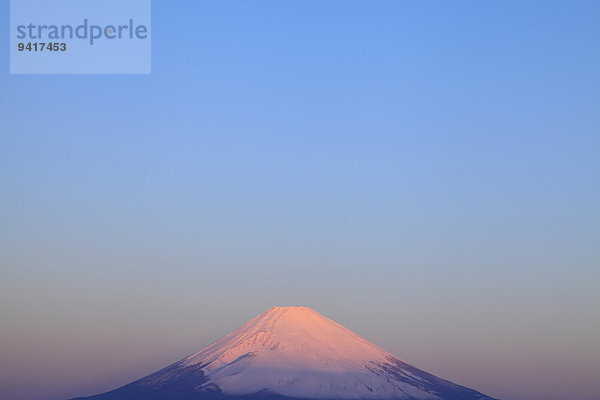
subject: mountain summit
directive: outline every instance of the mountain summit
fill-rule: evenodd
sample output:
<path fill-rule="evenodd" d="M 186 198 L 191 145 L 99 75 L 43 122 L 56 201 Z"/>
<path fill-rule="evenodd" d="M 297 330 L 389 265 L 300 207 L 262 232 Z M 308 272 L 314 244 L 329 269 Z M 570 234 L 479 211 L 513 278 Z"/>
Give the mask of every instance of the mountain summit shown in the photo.
<path fill-rule="evenodd" d="M 271 399 L 377 399 L 485 400 L 494 400 L 478 392 L 436 377 L 412 366 L 339 324 L 306 307 L 273 307 L 245 324 L 240 328 L 194 354 L 135 382 L 110 392 L 86 398 L 90 400 L 205 400 L 236 399 L 242 400 Z"/>

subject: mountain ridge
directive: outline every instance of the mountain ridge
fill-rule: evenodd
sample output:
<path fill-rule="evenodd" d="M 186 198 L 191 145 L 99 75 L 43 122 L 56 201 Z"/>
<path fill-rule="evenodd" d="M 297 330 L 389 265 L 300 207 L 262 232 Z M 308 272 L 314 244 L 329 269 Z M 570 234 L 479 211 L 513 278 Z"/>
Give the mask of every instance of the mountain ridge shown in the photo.
<path fill-rule="evenodd" d="M 416 400 L 493 400 L 493 398 L 443 379 L 416 368 L 336 322 L 307 307 L 273 307 L 249 321 L 236 330 L 197 352 L 171 365 L 121 388 L 99 395 L 76 399 L 101 400 L 160 400 L 277 399 L 365 399 L 389 400 L 393 399 Z"/>

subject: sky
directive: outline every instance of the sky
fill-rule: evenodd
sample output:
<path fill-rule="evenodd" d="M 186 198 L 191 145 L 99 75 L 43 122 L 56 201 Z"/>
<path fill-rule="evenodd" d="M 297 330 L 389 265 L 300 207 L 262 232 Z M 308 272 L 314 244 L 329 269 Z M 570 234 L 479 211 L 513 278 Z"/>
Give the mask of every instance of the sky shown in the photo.
<path fill-rule="evenodd" d="M 468 1 L 446 2 L 396 1 L 170 1 L 152 2 L 152 75 L 9 75 L 8 49 L 0 52 L 0 231 L 0 400 L 58 400 L 110 390 L 159 369 L 202 348 L 272 306 L 305 305 L 315 309 L 421 369 L 503 400 L 593 400 L 600 394 L 600 90 L 600 3 L 592 1 Z M 0 42 L 8 44 L 8 24 L 1 24 Z M 0 18 L 8 22 L 8 2 L 2 2 Z"/>

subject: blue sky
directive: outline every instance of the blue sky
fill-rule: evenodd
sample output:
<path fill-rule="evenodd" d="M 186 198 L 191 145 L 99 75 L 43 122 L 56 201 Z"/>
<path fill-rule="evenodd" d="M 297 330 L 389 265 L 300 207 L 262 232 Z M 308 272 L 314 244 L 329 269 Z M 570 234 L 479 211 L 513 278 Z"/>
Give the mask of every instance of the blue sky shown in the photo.
<path fill-rule="evenodd" d="M 195 351 L 273 305 L 308 305 L 419 367 L 506 400 L 590 400 L 598 394 L 599 337 L 600 139 L 600 6 L 593 1 L 467 2 L 267 1 L 239 2 L 153 1 L 152 76 L 9 76 L 8 50 L 0 55 L 5 71 L 0 77 L 0 265 L 1 338 L 4 356 L 0 360 L 0 398 L 35 400 L 89 394 L 123 384 Z M 3 25 L 0 33 L 8 44 L 8 27 Z M 2 5 L 2 18 L 8 20 L 8 4 Z"/>

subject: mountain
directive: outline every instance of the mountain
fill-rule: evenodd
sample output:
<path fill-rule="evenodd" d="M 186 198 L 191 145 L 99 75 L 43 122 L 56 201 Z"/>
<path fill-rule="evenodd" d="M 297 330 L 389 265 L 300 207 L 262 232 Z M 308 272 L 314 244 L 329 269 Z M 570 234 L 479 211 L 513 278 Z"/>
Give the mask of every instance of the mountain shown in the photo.
<path fill-rule="evenodd" d="M 343 326 L 306 307 L 273 307 L 233 332 L 196 353 L 137 381 L 107 393 L 79 399 L 96 400 L 217 400 L 302 399 L 455 400 L 494 400 L 476 391 L 460 386 L 413 367 Z"/>

